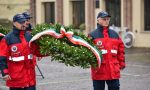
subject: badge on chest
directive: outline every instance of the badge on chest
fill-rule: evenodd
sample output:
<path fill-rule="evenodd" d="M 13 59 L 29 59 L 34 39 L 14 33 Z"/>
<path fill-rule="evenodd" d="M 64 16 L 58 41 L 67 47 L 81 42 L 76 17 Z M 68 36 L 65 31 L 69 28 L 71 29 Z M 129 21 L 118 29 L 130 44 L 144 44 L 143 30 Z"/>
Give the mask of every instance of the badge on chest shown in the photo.
<path fill-rule="evenodd" d="M 12 46 L 11 49 L 12 52 L 16 52 L 18 50 L 17 46 Z"/>
<path fill-rule="evenodd" d="M 98 48 L 104 48 L 102 41 L 98 40 L 100 41 L 97 41 L 96 46 L 97 44 Z"/>

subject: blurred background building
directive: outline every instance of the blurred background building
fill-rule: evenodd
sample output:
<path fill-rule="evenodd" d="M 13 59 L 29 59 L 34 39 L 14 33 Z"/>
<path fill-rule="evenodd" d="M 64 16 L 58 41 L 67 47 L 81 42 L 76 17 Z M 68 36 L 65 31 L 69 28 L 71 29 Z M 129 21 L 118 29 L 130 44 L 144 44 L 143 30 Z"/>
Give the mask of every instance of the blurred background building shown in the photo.
<path fill-rule="evenodd" d="M 21 13 L 25 11 L 29 11 L 31 14 L 33 18 L 32 20 L 34 25 L 44 23 L 52 23 L 52 24 L 56 23 L 60 23 L 64 25 L 73 25 L 75 28 L 80 29 L 80 27 L 85 27 L 85 33 L 87 33 L 91 31 L 95 28 L 96 28 L 96 21 L 97 23 L 96 17 L 98 13 L 99 12 L 103 10 L 109 12 L 112 17 L 111 18 L 111 25 L 114 25 L 121 28 L 126 27 L 131 31 L 133 32 L 135 36 L 135 40 L 134 45 L 136 47 L 150 47 L 150 41 L 149 43 L 150 37 L 150 0 L 0 0 L 0 12 L 1 12 L 0 16 L 0 20 L 12 20 L 12 16 L 17 13 Z"/>
<path fill-rule="evenodd" d="M 25 11 L 27 11 L 31 8 L 29 7 L 30 1 L 28 0 L 23 0 L 25 1 L 19 0 L 0 0 L 0 25 L 6 26 L 7 27 L 11 27 L 12 25 L 11 20 L 12 22 L 12 17 L 17 13 L 21 13 Z"/>

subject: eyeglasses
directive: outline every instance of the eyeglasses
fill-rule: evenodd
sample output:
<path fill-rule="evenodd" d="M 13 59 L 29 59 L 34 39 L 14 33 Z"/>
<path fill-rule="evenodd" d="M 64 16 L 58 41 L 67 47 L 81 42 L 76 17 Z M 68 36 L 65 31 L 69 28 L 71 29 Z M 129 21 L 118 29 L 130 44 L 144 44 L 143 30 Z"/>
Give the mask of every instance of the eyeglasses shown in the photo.
<path fill-rule="evenodd" d="M 23 22 L 19 22 L 20 24 L 24 24 L 25 22 L 24 20 Z"/>
<path fill-rule="evenodd" d="M 100 18 L 105 21 L 110 21 L 110 18 Z"/>
<path fill-rule="evenodd" d="M 25 20 L 28 22 L 30 22 L 30 19 Z"/>

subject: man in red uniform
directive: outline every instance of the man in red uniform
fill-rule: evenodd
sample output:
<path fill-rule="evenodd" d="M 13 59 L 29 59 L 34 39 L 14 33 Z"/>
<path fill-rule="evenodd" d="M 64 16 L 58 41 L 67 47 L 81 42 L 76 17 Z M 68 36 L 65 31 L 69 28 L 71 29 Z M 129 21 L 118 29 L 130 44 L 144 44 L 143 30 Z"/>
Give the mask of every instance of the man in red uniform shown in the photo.
<path fill-rule="evenodd" d="M 31 34 L 28 32 L 26 32 L 26 26 L 27 28 L 26 19 L 23 14 L 18 14 L 13 17 L 13 30 L 9 33 L 1 40 L 0 45 L 0 67 L 3 78 L 6 82 L 6 84 L 9 88 L 10 86 L 10 90 L 36 90 L 35 84 L 36 86 L 35 69 L 35 58 L 33 58 L 33 54 L 34 54 L 33 50 L 29 47 L 28 42 L 29 42 L 31 38 Z"/>
<path fill-rule="evenodd" d="M 103 11 L 99 13 L 97 17 L 97 29 L 96 29 L 90 33 L 89 34 L 89 38 L 90 36 L 93 40 L 94 44 L 98 46 L 98 47 L 102 52 L 102 62 L 100 68 L 91 68 L 91 73 L 93 81 L 93 84 L 94 90 L 105 90 L 105 82 L 106 82 L 108 86 L 108 90 L 119 90 L 120 88 L 119 77 L 120 79 L 120 70 L 124 69 L 125 67 L 124 47 L 124 45 L 122 41 L 118 35 L 115 31 L 109 29 L 110 16 L 107 12 Z"/>

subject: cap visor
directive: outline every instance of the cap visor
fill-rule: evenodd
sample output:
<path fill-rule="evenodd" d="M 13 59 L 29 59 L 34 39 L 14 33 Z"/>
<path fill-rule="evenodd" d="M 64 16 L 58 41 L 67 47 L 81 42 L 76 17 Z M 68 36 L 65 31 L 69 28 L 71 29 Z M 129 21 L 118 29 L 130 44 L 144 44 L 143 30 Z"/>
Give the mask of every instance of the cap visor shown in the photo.
<path fill-rule="evenodd" d="M 25 19 L 21 19 L 16 22 L 23 24 L 21 23 L 23 23 L 27 20 Z"/>
<path fill-rule="evenodd" d="M 105 15 L 100 18 L 111 17 L 110 15 L 109 15 Z"/>
<path fill-rule="evenodd" d="M 31 19 L 33 17 L 30 16 L 28 17 L 25 18 L 27 19 Z"/>

